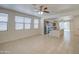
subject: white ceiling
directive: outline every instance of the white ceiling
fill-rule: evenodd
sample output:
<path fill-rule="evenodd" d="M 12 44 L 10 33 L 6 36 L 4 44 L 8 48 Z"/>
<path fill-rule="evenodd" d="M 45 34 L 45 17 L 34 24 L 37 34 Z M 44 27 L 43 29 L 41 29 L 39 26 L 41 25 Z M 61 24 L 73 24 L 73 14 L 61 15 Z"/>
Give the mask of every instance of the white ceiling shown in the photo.
<path fill-rule="evenodd" d="M 66 16 L 70 15 L 74 16 L 72 15 L 79 15 L 78 11 L 79 9 L 79 5 L 77 4 L 71 5 L 73 4 L 45 4 L 45 6 L 48 6 L 48 10 L 51 12 L 48 14 L 42 14 L 44 15 L 37 14 L 39 13 L 34 10 L 39 9 L 40 4 L 33 4 L 35 5 L 29 4 L 0 4 L 0 7 L 13 10 L 17 11 L 28 14 L 33 15 L 40 17 L 53 18 L 54 18 L 66 15 Z"/>

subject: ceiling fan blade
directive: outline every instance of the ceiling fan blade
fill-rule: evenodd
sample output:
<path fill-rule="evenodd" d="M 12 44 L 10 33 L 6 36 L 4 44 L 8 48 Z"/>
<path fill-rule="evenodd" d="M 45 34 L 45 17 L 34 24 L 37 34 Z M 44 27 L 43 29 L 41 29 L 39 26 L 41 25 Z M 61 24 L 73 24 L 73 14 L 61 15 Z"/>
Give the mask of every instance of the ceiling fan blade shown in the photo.
<path fill-rule="evenodd" d="M 47 13 L 51 13 L 48 11 L 43 11 L 43 12 Z"/>

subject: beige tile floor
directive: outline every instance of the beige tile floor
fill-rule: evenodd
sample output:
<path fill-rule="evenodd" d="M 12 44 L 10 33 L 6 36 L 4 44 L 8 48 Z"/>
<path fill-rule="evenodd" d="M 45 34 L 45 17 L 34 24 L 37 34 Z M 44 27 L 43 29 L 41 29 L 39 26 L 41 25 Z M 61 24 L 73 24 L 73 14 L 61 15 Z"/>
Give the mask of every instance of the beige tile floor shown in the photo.
<path fill-rule="evenodd" d="M 76 49 L 73 50 L 73 49 L 75 45 L 71 43 L 71 38 L 69 37 L 71 37 L 68 31 L 67 33 L 66 31 L 65 35 L 59 38 L 53 37 L 51 35 L 51 37 L 48 35 L 43 35 L 45 36 L 40 35 L 31 37 L 29 38 L 25 38 L 12 41 L 0 44 L 0 53 L 36 53 L 40 54 L 38 53 L 45 54 L 49 54 L 52 53 L 50 54 L 54 53 L 56 54 L 57 53 L 76 53 L 74 52 L 78 53 L 79 52 L 74 50 Z M 75 48 L 77 48 L 76 46 Z"/>

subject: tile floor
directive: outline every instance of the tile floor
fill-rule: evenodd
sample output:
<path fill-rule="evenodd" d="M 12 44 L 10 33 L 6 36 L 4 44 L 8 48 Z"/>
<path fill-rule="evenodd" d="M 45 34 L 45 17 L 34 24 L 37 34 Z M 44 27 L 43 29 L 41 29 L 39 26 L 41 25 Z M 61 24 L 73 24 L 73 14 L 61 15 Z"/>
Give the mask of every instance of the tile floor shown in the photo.
<path fill-rule="evenodd" d="M 47 35 L 43 35 L 45 36 L 40 35 L 29 38 L 22 38 L 24 39 L 15 40 L 13 41 L 0 44 L 0 53 L 24 53 L 22 54 L 27 53 L 31 54 L 29 53 L 33 54 L 31 53 L 35 54 L 38 53 L 38 54 L 42 53 L 40 54 L 54 54 L 52 53 L 57 54 L 68 53 L 66 54 L 75 53 L 79 53 L 77 50 L 79 49 L 75 50 L 77 47 L 74 46 L 76 46 L 73 42 L 72 44 L 72 40 L 74 42 L 70 37 L 71 37 L 69 32 L 65 32 L 64 36 L 63 36 L 59 38 L 54 37 Z"/>

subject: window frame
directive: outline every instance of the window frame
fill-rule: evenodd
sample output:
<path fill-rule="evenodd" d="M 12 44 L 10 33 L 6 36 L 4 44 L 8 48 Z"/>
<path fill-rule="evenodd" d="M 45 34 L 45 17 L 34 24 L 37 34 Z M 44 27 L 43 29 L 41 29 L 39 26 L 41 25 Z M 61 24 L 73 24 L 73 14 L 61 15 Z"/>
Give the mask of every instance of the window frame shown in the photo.
<path fill-rule="evenodd" d="M 39 23 L 39 19 L 34 19 L 34 27 L 33 25 L 34 29 L 35 29 L 39 29 Z M 38 27 L 36 28 L 35 27 L 35 25 L 38 25 Z M 35 20 L 38 20 L 37 24 L 35 21 Z"/>
<path fill-rule="evenodd" d="M 31 29 L 31 27 L 32 19 L 29 17 L 25 17 L 25 20 L 30 19 L 29 20 L 31 21 L 29 22 L 25 22 L 24 20 L 24 28 L 26 30 Z M 28 24 L 31 26 L 28 28 L 27 29 L 25 25 Z M 27 18 L 28 19 L 26 19 L 26 18 Z"/>
<path fill-rule="evenodd" d="M 31 22 L 32 24 L 31 20 L 32 21 L 32 18 L 28 17 L 19 16 L 15 16 L 15 30 L 27 30 L 31 29 Z M 16 23 L 23 24 L 23 28 L 21 29 L 16 29 Z M 21 22 L 16 22 L 16 17 L 23 17 L 24 19 L 23 18 L 23 23 Z M 29 23 L 25 22 L 26 18 L 29 19 L 30 19 L 30 22 Z M 26 26 L 24 25 L 29 24 L 30 26 L 29 28 L 24 27 Z"/>
<path fill-rule="evenodd" d="M 23 18 L 23 22 L 18 22 L 16 21 L 16 17 L 20 17 L 25 18 L 22 16 L 15 16 L 15 30 L 24 30 L 24 19 Z M 21 29 L 17 29 L 16 26 L 16 24 L 22 24 L 23 26 Z"/>
<path fill-rule="evenodd" d="M 8 20 L 9 22 L 8 18 L 8 14 L 6 13 L 0 13 L 1 14 L 5 14 L 7 18 L 7 21 L 0 21 L 0 23 L 5 23 L 6 25 L 6 30 L 0 30 L 0 32 L 7 32 L 8 30 Z"/>

